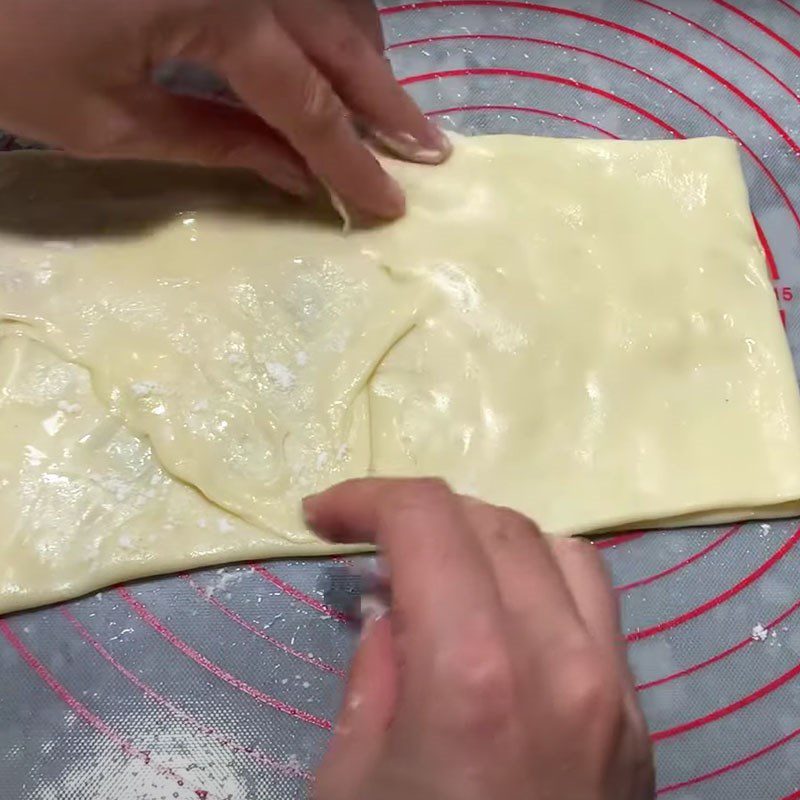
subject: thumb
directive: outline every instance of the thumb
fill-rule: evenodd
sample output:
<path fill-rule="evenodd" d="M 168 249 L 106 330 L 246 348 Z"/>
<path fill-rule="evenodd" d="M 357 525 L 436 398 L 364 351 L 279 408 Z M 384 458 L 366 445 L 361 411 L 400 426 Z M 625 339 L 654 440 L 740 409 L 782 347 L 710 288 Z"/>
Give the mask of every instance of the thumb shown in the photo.
<path fill-rule="evenodd" d="M 317 774 L 313 797 L 317 800 L 334 800 L 356 796 L 383 750 L 387 730 L 394 714 L 397 691 L 397 675 L 390 620 L 387 616 L 365 623 L 362 639 L 353 661 L 343 704 L 336 724 L 335 731 Z"/>
<path fill-rule="evenodd" d="M 100 139 L 87 147 L 71 148 L 74 154 L 89 157 L 140 159 L 167 161 L 216 167 L 246 168 L 256 172 L 269 182 L 294 195 L 306 196 L 312 193 L 314 184 L 303 161 L 285 140 L 258 117 L 244 109 L 205 99 L 174 95 L 156 87 L 150 87 L 127 95 L 114 103 L 108 114 L 114 115 L 114 124 L 108 124 Z"/>

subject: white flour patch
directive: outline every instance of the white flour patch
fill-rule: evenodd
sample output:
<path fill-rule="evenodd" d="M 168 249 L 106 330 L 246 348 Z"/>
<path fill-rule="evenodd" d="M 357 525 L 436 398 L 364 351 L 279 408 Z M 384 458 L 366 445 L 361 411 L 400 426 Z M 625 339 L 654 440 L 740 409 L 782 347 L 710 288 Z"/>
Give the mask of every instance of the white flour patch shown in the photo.
<path fill-rule="evenodd" d="M 82 407 L 79 403 L 75 403 L 64 400 L 59 400 L 57 406 L 59 410 L 66 414 L 76 414 L 81 413 Z"/>
<path fill-rule="evenodd" d="M 72 754 L 65 771 L 54 776 L 50 771 L 28 797 L 32 800 L 61 800 L 74 797 L 89 800 L 195 800 L 206 795 L 209 800 L 247 800 L 250 796 L 246 783 L 237 777 L 231 763 L 231 752 L 210 738 L 197 735 L 195 731 L 162 711 L 132 715 L 114 725 L 116 732 L 138 750 L 148 752 L 149 762 L 97 733 L 90 733 L 80 724 L 81 747 L 78 755 Z"/>
<path fill-rule="evenodd" d="M 230 533 L 234 531 L 235 527 L 231 521 L 225 518 L 220 518 L 217 523 L 218 530 L 222 533 Z"/>
<path fill-rule="evenodd" d="M 130 389 L 135 396 L 141 398 L 156 394 L 164 394 L 164 388 L 157 383 L 152 381 L 140 381 L 132 383 Z"/>
<path fill-rule="evenodd" d="M 230 587 L 239 583 L 246 572 L 239 569 L 220 568 L 216 570 L 216 576 L 212 581 L 204 587 L 204 591 L 207 597 L 210 597 L 217 593 L 229 591 Z"/>
<path fill-rule="evenodd" d="M 295 378 L 294 373 L 283 364 L 276 362 L 270 362 L 265 364 L 265 370 L 270 378 L 280 389 L 285 391 L 291 389 L 295 383 Z"/>
<path fill-rule="evenodd" d="M 24 449 L 25 455 L 25 459 L 30 466 L 38 466 L 42 464 L 47 457 L 47 455 L 32 445 L 26 445 Z"/>
<path fill-rule="evenodd" d="M 768 635 L 768 629 L 764 627 L 760 622 L 753 627 L 751 634 L 751 638 L 755 641 L 760 641 L 762 642 L 766 640 Z"/>

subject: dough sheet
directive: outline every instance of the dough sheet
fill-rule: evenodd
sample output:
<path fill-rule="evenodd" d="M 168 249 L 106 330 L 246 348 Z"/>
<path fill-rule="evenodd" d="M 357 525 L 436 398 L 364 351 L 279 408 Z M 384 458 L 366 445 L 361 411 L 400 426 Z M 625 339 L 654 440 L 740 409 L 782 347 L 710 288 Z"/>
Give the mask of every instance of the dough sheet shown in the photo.
<path fill-rule="evenodd" d="M 69 597 L 116 581 L 224 561 L 332 552 L 305 529 L 299 511 L 302 495 L 360 475 L 442 475 L 457 489 L 523 511 L 556 535 L 797 513 L 800 508 L 800 396 L 733 143 L 718 138 L 676 142 L 597 142 L 494 136 L 458 140 L 452 160 L 440 167 L 386 162 L 408 193 L 408 216 L 386 227 L 343 234 L 334 216 L 278 198 L 252 176 L 141 164 L 78 163 L 53 154 L 13 154 L 0 158 L 0 545 L 0 612 Z"/>

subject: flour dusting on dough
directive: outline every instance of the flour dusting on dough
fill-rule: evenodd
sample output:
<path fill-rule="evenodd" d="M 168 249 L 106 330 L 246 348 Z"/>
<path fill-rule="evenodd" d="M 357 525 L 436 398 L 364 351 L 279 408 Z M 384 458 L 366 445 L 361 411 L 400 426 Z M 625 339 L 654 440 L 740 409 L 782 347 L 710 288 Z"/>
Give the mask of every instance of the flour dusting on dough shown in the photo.
<path fill-rule="evenodd" d="M 276 362 L 270 362 L 265 364 L 266 371 L 269 376 L 280 389 L 285 391 L 291 389 L 295 383 L 295 376 L 293 372 L 283 364 Z"/>

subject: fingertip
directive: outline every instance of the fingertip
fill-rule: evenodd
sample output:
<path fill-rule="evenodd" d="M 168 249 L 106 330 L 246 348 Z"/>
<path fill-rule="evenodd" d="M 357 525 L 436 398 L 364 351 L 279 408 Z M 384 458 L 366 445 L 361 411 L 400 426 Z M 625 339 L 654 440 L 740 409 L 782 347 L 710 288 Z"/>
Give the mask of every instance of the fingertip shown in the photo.
<path fill-rule="evenodd" d="M 350 213 L 350 217 L 353 223 L 360 227 L 365 226 L 377 221 L 392 221 L 403 216 L 406 210 L 406 200 L 405 193 L 397 181 L 384 171 L 385 178 L 380 191 L 380 197 L 368 205 L 364 204 L 362 198 L 348 200 L 344 201 Z"/>
<path fill-rule="evenodd" d="M 327 540 L 343 543 L 359 543 L 374 542 L 377 518 L 377 509 L 387 488 L 387 483 L 379 479 L 358 478 L 348 480 L 306 497 L 302 501 L 302 512 L 307 525 L 311 530 Z"/>
<path fill-rule="evenodd" d="M 358 521 L 350 518 L 356 516 L 350 511 L 352 502 L 345 482 L 308 496 L 304 497 L 301 502 L 301 508 L 304 521 L 308 529 L 324 540 L 331 542 L 346 543 L 360 541 Z"/>
<path fill-rule="evenodd" d="M 324 530 L 320 530 L 320 519 L 318 510 L 320 493 L 316 493 L 302 498 L 301 503 L 302 516 L 307 527 L 324 538 Z"/>

